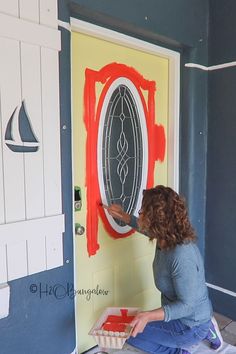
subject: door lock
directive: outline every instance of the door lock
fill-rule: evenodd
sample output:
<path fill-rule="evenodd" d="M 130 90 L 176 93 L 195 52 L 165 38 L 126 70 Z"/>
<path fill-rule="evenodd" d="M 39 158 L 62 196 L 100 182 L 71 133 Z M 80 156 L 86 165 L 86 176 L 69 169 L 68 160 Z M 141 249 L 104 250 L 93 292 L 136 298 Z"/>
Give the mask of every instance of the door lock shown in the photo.
<path fill-rule="evenodd" d="M 74 211 L 80 211 L 82 206 L 81 191 L 80 187 L 76 186 L 74 188 Z"/>

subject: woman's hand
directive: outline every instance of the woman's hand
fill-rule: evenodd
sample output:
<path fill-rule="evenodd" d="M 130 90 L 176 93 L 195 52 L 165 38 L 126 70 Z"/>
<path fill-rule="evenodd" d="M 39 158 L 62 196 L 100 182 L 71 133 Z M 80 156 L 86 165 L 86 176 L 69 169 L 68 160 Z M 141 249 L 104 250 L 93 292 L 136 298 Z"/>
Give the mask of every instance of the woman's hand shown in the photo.
<path fill-rule="evenodd" d="M 136 336 L 138 333 L 142 333 L 148 322 L 157 321 L 163 321 L 165 316 L 163 308 L 159 308 L 157 309 L 138 313 L 130 324 L 133 328 L 133 330 L 131 334 L 131 336 L 136 337 Z"/>
<path fill-rule="evenodd" d="M 127 224 L 129 224 L 130 220 L 130 215 L 125 212 L 119 204 L 111 204 L 110 206 L 102 205 L 108 212 L 111 216 L 124 222 Z"/>
<path fill-rule="evenodd" d="M 136 337 L 136 336 L 138 333 L 142 333 L 143 331 L 150 319 L 150 312 L 148 311 L 146 312 L 142 312 L 138 313 L 130 324 L 133 328 L 131 335 L 131 336 Z"/>

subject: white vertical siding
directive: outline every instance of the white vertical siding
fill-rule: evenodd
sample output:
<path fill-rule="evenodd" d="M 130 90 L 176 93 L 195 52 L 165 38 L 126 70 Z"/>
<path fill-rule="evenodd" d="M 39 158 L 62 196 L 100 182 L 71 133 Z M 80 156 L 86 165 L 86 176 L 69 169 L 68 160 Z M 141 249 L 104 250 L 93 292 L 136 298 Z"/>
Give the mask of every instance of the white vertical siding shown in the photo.
<path fill-rule="evenodd" d="M 4 244 L 2 245 L 0 245 L 0 277 L 0 284 L 3 283 L 7 282 L 8 278 L 7 270 L 7 266 L 6 249 L 6 245 Z"/>
<path fill-rule="evenodd" d="M 60 137 L 59 133 L 60 129 L 59 116 L 59 85 L 58 80 L 53 80 L 52 78 L 58 78 L 58 56 L 54 50 L 43 48 L 41 50 L 41 56 L 42 88 L 42 96 L 43 118 L 44 123 L 43 126 L 43 150 L 48 152 L 44 156 L 44 164 L 45 174 L 44 178 L 45 186 L 45 201 L 46 215 L 53 215 L 58 214 L 61 209 L 61 186 L 60 163 Z"/>
<path fill-rule="evenodd" d="M 60 131 L 59 92 L 59 73 L 58 52 L 60 48 L 60 34 L 57 28 L 57 0 L 20 0 L 7 2 L 0 0 L 0 138 L 0 283 L 59 266 L 63 264 L 63 245 L 64 217 L 62 213 L 61 188 Z M 17 147 L 19 151 L 13 151 L 6 145 L 5 134 L 9 121 L 14 111 L 17 119 L 22 117 L 20 109 L 23 105 L 31 127 L 39 146 L 35 151 L 26 152 L 27 142 L 22 144 L 18 121 L 12 128 L 18 138 Z"/>
<path fill-rule="evenodd" d="M 2 140 L 4 143 L 7 124 L 16 107 L 21 106 L 21 70 L 20 47 L 20 42 L 13 40 L 9 40 L 5 38 L 0 38 L 0 86 L 2 122 Z M 3 156 L 3 175 L 5 195 L 5 203 L 6 223 L 13 222 L 25 219 L 25 192 L 24 169 L 24 154 L 13 153 L 3 142 L 2 150 Z"/>
<path fill-rule="evenodd" d="M 57 11 L 58 13 L 57 5 L 57 1 L 53 0 L 40 0 L 40 24 L 48 26 L 53 28 L 57 28 Z"/>
<path fill-rule="evenodd" d="M 39 23 L 39 1 L 37 0 L 19 0 L 19 17 L 23 19 L 31 21 L 37 23 Z"/>
<path fill-rule="evenodd" d="M 13 240 L 8 241 L 7 246 L 7 258 L 8 276 L 8 280 L 13 280 L 27 275 L 28 273 L 27 258 L 27 249 L 26 240 L 19 240 L 16 238 L 11 239 Z"/>
<path fill-rule="evenodd" d="M 48 270 L 54 268 L 63 264 L 63 246 L 60 234 L 53 233 L 55 234 L 51 237 L 47 237 L 46 240 L 46 256 L 47 268 Z"/>
<path fill-rule="evenodd" d="M 19 16 L 19 11 L 18 0 L 0 0 L 0 13 L 3 13 L 11 15 L 17 17 Z"/>
<path fill-rule="evenodd" d="M 44 201 L 44 172 L 43 159 L 44 149 L 42 149 L 43 140 L 42 133 L 42 114 L 41 91 L 41 70 L 40 47 L 34 45 L 22 43 L 21 46 L 21 59 L 22 93 L 22 98 L 25 102 L 26 108 L 35 134 L 40 143 L 39 150 L 35 153 L 28 153 L 24 154 L 25 170 L 25 192 L 26 214 L 26 218 L 29 219 L 45 216 Z"/>
<path fill-rule="evenodd" d="M 46 257 L 45 238 L 43 237 L 38 237 L 37 232 L 33 237 L 27 240 L 27 244 L 28 264 L 28 274 L 33 274 L 39 272 L 43 270 L 46 270 Z"/>
<path fill-rule="evenodd" d="M 0 230 L 1 234 L 0 239 L 0 283 L 6 282 L 7 280 L 11 280 L 63 265 L 63 241 L 62 234 L 64 231 L 64 215 L 56 215 L 58 216 L 46 217 L 19 222 L 1 225 Z"/>
<path fill-rule="evenodd" d="M 3 147 L 2 128 L 2 121 L 1 98 L 1 85 L 0 87 L 0 224 L 4 223 L 5 221 L 5 205 L 4 188 L 3 169 L 3 150 L 2 152 Z"/>

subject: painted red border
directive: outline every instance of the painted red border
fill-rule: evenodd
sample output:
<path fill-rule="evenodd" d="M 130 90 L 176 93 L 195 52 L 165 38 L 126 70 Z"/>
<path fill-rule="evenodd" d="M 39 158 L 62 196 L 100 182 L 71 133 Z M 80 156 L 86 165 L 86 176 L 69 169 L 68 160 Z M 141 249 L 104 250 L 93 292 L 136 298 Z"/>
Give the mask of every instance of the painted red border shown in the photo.
<path fill-rule="evenodd" d="M 148 139 L 148 155 L 149 159 L 148 163 L 147 184 L 147 188 L 153 187 L 155 160 L 163 161 L 165 156 L 165 147 L 166 145 L 164 127 L 160 125 L 155 125 L 155 104 L 154 97 L 156 88 L 155 82 L 144 79 L 142 75 L 133 68 L 124 64 L 114 63 L 110 63 L 98 71 L 86 69 L 85 74 L 84 101 L 84 120 L 87 132 L 86 151 L 86 176 L 87 198 L 87 219 L 86 223 L 87 235 L 87 248 L 89 256 L 95 255 L 99 248 L 98 239 L 98 210 L 106 229 L 111 236 L 115 238 L 122 238 L 131 235 L 134 231 L 132 230 L 124 234 L 120 234 L 113 229 L 108 221 L 103 208 L 99 207 L 99 203 L 101 199 L 99 188 L 97 165 L 97 146 L 99 121 L 103 103 L 107 92 L 111 84 L 120 77 L 124 77 L 130 80 L 135 86 L 140 96 L 142 103 L 146 120 Z M 104 86 L 97 104 L 96 100 L 96 83 L 102 83 Z M 142 91 L 147 91 L 148 94 L 147 103 L 145 101 Z"/>

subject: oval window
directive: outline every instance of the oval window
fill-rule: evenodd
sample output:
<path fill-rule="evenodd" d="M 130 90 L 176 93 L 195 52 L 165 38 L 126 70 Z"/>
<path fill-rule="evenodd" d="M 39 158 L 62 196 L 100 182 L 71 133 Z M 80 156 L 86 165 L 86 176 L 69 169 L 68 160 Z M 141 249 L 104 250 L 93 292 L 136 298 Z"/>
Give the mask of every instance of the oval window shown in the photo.
<path fill-rule="evenodd" d="M 103 203 L 109 205 L 113 203 L 120 204 L 127 213 L 136 215 L 141 203 L 142 197 L 142 191 L 146 188 L 148 164 L 148 148 L 146 123 L 143 105 L 140 95 L 134 84 L 126 78 L 121 77 L 112 83 L 106 93 L 102 105 L 101 113 L 99 121 L 98 138 L 98 148 L 97 152 L 98 162 L 98 175 L 101 198 Z M 132 228 L 111 217 L 105 210 L 108 221 L 115 231 L 122 234 L 127 232 Z"/>

